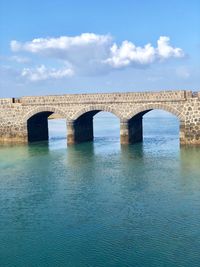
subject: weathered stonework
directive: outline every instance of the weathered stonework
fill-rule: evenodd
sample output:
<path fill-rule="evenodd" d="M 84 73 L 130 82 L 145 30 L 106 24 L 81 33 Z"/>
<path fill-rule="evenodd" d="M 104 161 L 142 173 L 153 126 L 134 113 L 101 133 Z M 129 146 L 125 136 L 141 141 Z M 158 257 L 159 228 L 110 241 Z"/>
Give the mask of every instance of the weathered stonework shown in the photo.
<path fill-rule="evenodd" d="M 67 120 L 67 135 L 68 144 L 72 144 L 80 142 L 93 140 L 93 116 L 100 111 L 106 111 L 115 114 L 120 120 L 120 138 L 122 144 L 132 143 L 142 141 L 142 116 L 149 111 L 153 109 L 159 109 L 167 111 L 177 116 L 180 122 L 180 143 L 183 145 L 200 145 L 200 92 L 194 94 L 190 91 L 162 91 L 160 92 L 119 93 L 91 94 L 80 94 L 56 96 L 23 97 L 18 99 L 14 98 L 10 98 L 0 99 L 0 142 L 5 143 L 13 143 L 43 140 L 48 139 L 48 133 L 47 120 L 50 115 L 54 113 L 58 114 Z"/>

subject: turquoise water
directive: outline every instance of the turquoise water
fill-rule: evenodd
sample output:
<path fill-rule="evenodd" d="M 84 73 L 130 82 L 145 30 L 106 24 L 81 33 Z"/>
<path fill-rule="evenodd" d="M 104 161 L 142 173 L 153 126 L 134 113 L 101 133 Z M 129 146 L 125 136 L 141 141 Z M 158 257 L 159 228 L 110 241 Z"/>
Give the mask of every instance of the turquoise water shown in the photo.
<path fill-rule="evenodd" d="M 200 148 L 179 148 L 178 131 L 178 121 L 172 117 L 152 118 L 144 117 L 144 132 L 145 136 L 143 144 L 139 144 L 121 147 L 119 141 L 119 125 L 117 119 L 100 117 L 95 125 L 95 139 L 94 143 L 88 143 L 67 147 L 65 137 L 65 128 L 62 121 L 50 121 L 50 142 L 37 143 L 26 146 L 0 147 L 0 266 L 5 267 L 9 266 L 22 267 L 40 266 L 95 267 L 107 266 L 120 267 L 130 266 L 187 267 L 200 266 Z"/>

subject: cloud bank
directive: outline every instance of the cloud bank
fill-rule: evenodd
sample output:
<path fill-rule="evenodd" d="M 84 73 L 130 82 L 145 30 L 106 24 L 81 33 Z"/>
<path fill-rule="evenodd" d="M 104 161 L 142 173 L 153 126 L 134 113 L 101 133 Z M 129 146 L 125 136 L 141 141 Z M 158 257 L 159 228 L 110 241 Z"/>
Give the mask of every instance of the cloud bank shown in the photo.
<path fill-rule="evenodd" d="M 34 69 L 23 69 L 22 76 L 26 77 L 33 81 L 50 78 L 56 78 L 56 79 L 70 76 L 75 73 L 94 74 L 109 72 L 115 69 L 121 69 L 129 67 L 139 68 L 150 65 L 156 62 L 162 62 L 172 58 L 180 58 L 184 57 L 184 52 L 181 48 L 173 47 L 170 43 L 170 38 L 166 36 L 160 36 L 157 42 L 156 48 L 149 43 L 141 47 L 136 45 L 132 42 L 125 40 L 119 45 L 115 43 L 110 35 L 99 35 L 92 33 L 84 33 L 80 35 L 72 37 L 67 36 L 63 36 L 56 38 L 39 38 L 26 42 L 21 42 L 14 40 L 10 43 L 11 50 L 16 53 L 24 52 L 39 56 L 45 61 L 45 57 L 52 58 L 70 66 L 68 69 L 50 69 L 50 70 L 43 65 Z"/>

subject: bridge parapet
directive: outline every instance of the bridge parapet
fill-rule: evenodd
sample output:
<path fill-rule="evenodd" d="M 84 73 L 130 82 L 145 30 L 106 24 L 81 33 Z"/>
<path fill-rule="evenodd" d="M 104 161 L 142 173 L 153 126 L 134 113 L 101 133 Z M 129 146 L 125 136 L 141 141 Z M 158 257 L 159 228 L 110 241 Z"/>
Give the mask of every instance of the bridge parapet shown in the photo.
<path fill-rule="evenodd" d="M 12 98 L 0 98 L 0 104 L 3 105 L 10 105 L 14 102 L 12 102 Z"/>
<path fill-rule="evenodd" d="M 150 101 L 155 102 L 181 101 L 185 101 L 187 98 L 192 96 L 192 91 L 183 91 L 172 91 L 150 92 L 140 92 L 134 93 L 136 92 L 126 93 L 108 93 L 86 94 L 71 94 L 59 96 L 55 95 L 50 96 L 22 97 L 19 101 L 24 105 L 34 105 L 55 104 L 60 104 L 65 103 L 78 104 L 101 103 L 119 103 L 142 102 L 148 102 Z"/>

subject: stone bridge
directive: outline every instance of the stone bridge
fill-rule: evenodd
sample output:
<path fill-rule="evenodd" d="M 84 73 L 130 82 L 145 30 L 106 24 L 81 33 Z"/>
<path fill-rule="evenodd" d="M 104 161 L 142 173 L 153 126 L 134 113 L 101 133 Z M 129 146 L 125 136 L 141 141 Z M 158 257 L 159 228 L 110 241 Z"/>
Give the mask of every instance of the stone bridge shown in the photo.
<path fill-rule="evenodd" d="M 13 98 L 8 98 L 0 99 L 0 143 L 13 143 L 38 141 L 48 139 L 48 118 L 51 114 L 55 113 L 66 119 L 67 123 L 67 144 L 71 144 L 93 140 L 93 116 L 101 111 L 105 111 L 115 114 L 120 120 L 120 136 L 121 144 L 127 144 L 142 141 L 143 136 L 142 129 L 142 119 L 144 114 L 154 109 L 160 109 L 174 114 L 180 120 L 180 144 L 185 145 L 200 145 L 200 92 L 194 93 L 191 91 L 183 91 L 138 92 L 122 93 L 77 94 L 70 94 L 58 96 L 44 96 Z"/>

